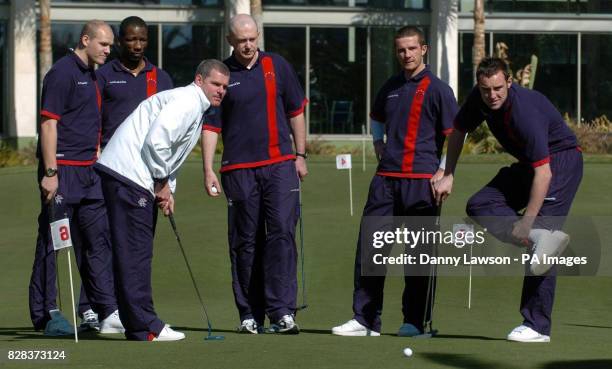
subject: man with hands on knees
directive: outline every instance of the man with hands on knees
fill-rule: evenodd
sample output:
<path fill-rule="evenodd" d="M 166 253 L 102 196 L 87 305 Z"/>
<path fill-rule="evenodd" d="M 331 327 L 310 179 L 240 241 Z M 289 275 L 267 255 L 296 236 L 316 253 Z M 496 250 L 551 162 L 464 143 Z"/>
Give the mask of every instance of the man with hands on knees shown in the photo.
<path fill-rule="evenodd" d="M 204 117 L 211 107 L 219 106 L 226 92 L 229 79 L 229 69 L 220 61 L 209 59 L 201 62 L 196 71 L 194 82 L 187 86 L 160 92 L 143 101 L 125 120 L 117 129 L 104 150 L 96 167 L 102 178 L 102 185 L 107 206 L 113 247 L 113 259 L 120 317 L 126 329 L 125 334 L 128 339 L 146 341 L 172 341 L 184 339 L 185 335 L 172 329 L 158 318 L 153 307 L 151 284 L 151 267 L 154 235 L 157 216 L 156 204 L 166 216 L 174 213 L 174 194 L 178 169 L 188 156 L 200 137 Z"/>
<path fill-rule="evenodd" d="M 560 256 L 569 242 L 569 236 L 560 230 L 568 213 L 582 177 L 583 168 L 581 152 L 576 138 L 558 111 L 545 96 L 538 92 L 526 89 L 512 82 L 507 64 L 501 59 L 492 57 L 483 59 L 477 69 L 477 84 L 461 108 L 455 120 L 455 129 L 449 139 L 446 168 L 444 176 L 434 183 L 437 202 L 443 201 L 451 194 L 455 169 L 467 132 L 476 129 L 485 119 L 493 134 L 508 153 L 519 161 L 501 169 L 491 181 L 469 199 L 466 209 L 468 215 L 499 240 L 524 247 L 540 261 L 528 265 L 523 285 L 520 309 L 524 322 L 509 333 L 507 340 L 523 342 L 549 342 L 556 277 L 555 268 L 543 262 L 543 256 Z"/>

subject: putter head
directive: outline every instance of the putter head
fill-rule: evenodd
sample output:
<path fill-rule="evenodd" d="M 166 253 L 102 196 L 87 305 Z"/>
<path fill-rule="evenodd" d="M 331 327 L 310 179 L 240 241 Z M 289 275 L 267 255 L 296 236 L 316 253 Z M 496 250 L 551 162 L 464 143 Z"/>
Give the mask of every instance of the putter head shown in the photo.
<path fill-rule="evenodd" d="M 221 341 L 225 339 L 225 337 L 220 335 L 209 335 L 205 337 L 204 340 L 219 341 Z"/>
<path fill-rule="evenodd" d="M 413 336 L 413 338 L 418 339 L 426 339 L 434 337 L 437 335 L 438 331 L 437 329 L 433 329 L 428 332 L 425 332 L 419 335 Z"/>
<path fill-rule="evenodd" d="M 307 308 L 308 308 L 308 304 L 304 304 L 296 308 L 297 311 L 303 310 Z"/>

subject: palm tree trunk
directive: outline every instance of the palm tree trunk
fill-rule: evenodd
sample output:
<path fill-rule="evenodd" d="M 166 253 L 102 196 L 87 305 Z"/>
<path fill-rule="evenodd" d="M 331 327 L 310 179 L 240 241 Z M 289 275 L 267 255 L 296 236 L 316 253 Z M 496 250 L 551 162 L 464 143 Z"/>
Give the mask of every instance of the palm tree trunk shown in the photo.
<path fill-rule="evenodd" d="M 39 82 L 42 87 L 43 78 L 52 66 L 52 54 L 51 31 L 50 6 L 50 0 L 39 0 L 40 12 L 40 27 L 39 50 Z"/>
<path fill-rule="evenodd" d="M 476 71 L 477 67 L 481 61 L 485 56 L 485 23 L 484 4 L 484 0 L 474 0 L 474 40 L 472 53 L 473 67 L 473 80 L 476 84 Z"/>
<path fill-rule="evenodd" d="M 263 21 L 263 17 L 262 0 L 250 0 L 250 6 L 251 14 L 255 20 L 260 34 L 258 40 L 258 47 L 263 50 L 264 48 L 264 42 Z"/>

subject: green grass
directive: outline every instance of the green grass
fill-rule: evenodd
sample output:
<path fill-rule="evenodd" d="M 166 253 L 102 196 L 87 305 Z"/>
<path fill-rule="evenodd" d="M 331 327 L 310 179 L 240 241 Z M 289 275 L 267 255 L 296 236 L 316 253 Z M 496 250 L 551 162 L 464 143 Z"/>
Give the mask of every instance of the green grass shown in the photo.
<path fill-rule="evenodd" d="M 226 204 L 224 199 L 209 199 L 202 190 L 201 164 L 194 160 L 185 164 L 178 182 L 176 221 L 215 328 L 227 337 L 223 342 L 204 341 L 205 332 L 198 304 L 177 246 L 166 219 L 160 217 L 155 244 L 153 274 L 155 306 L 160 317 L 188 335 L 186 341 L 167 343 L 128 342 L 120 337 L 87 335 L 77 345 L 70 339 L 49 339 L 32 330 L 27 307 L 28 285 L 34 251 L 38 206 L 35 168 L 0 170 L 0 202 L 4 210 L 1 214 L 0 263 L 0 348 L 4 354 L 6 349 L 66 349 L 69 357 L 57 367 L 78 368 L 147 368 L 165 366 L 180 368 L 474 368 L 612 368 L 611 340 L 612 279 L 608 277 L 559 277 L 555 306 L 552 343 L 542 345 L 515 344 L 503 341 L 509 330 L 520 323 L 518 309 L 521 285 L 520 277 L 475 278 L 473 282 L 473 307 L 467 310 L 467 277 L 440 277 L 435 312 L 435 324 L 441 336 L 430 340 L 403 339 L 393 336 L 401 322 L 401 300 L 402 278 L 392 277 L 387 279 L 382 338 L 347 338 L 331 336 L 328 329 L 351 318 L 353 260 L 360 214 L 374 167 L 371 161 L 366 172 L 362 172 L 357 158 L 353 172 L 355 217 L 348 216 L 348 172 L 335 170 L 332 157 L 316 157 L 309 161 L 310 174 L 303 186 L 306 257 L 309 308 L 297 316 L 302 332 L 299 336 L 239 335 L 232 332 L 238 322 L 231 291 L 226 232 Z M 585 168 L 585 176 L 573 208 L 573 215 L 612 215 L 612 173 L 609 161 L 589 160 Z M 505 159 L 487 157 L 483 160 L 468 158 L 459 168 L 454 192 L 444 209 L 445 215 L 462 215 L 467 198 L 493 176 Z M 61 257 L 63 301 L 65 313 L 70 300 L 65 255 Z M 40 363 L 8 363 L 0 357 L 0 367 L 29 368 L 48 367 Z M 412 358 L 402 357 L 402 349 L 409 345 L 415 352 Z"/>

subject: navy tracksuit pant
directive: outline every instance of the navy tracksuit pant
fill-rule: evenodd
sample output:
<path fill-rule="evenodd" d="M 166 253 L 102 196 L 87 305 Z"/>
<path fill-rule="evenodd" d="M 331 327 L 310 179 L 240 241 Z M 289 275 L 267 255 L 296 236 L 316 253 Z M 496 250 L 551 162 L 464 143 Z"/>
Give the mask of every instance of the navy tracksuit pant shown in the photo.
<path fill-rule="evenodd" d="M 277 322 L 282 316 L 295 313 L 297 298 L 297 252 L 295 242 L 295 230 L 299 214 L 299 181 L 293 160 L 265 166 L 233 170 L 222 174 L 222 183 L 228 202 L 228 237 L 229 241 L 233 291 L 241 322 L 245 319 L 253 318 L 262 326 L 266 314 L 272 322 Z"/>
<path fill-rule="evenodd" d="M 126 330 L 124 335 L 131 340 L 150 340 L 158 335 L 163 329 L 165 324 L 157 317 L 153 304 L 151 279 L 152 275 L 153 242 L 157 217 L 157 208 L 154 196 L 147 190 L 124 178 L 119 179 L 119 175 L 100 165 L 96 166 L 102 177 L 102 186 L 107 204 L 113 251 L 113 263 L 116 291 L 120 318 Z"/>
<path fill-rule="evenodd" d="M 101 321 L 117 309 L 113 284 L 111 248 L 106 209 L 101 190 L 100 178 L 91 166 L 60 166 L 57 173 L 59 185 L 55 198 L 52 202 L 54 217 L 53 221 L 67 216 L 70 221 L 71 233 L 76 260 L 80 273 L 83 287 L 81 295 L 81 303 L 85 300 L 85 291 L 94 310 L 98 313 Z M 50 220 L 49 205 L 45 204 L 41 194 L 41 211 L 38 217 L 38 233 L 35 255 L 29 289 L 29 302 L 31 318 L 35 329 L 44 329 L 50 318 L 48 311 L 57 308 L 56 271 L 55 256 L 49 226 Z M 43 175 L 43 167 L 39 165 L 38 174 L 39 183 Z M 82 310 L 86 305 L 79 309 L 80 313 L 86 310 Z"/>
<path fill-rule="evenodd" d="M 497 238 L 503 242 L 512 243 L 518 242 L 511 235 L 513 223 L 520 219 L 518 212 L 526 207 L 529 199 L 534 170 L 529 164 L 515 163 L 508 167 L 502 168 L 494 178 L 483 188 L 471 197 L 466 208 L 467 213 Z M 564 217 L 568 215 L 571 205 L 579 186 L 583 172 L 582 154 L 577 148 L 551 154 L 550 163 L 552 177 L 548 192 L 534 227 L 555 230 L 561 229 Z M 544 276 L 524 276 L 520 310 L 524 319 L 523 324 L 544 335 L 550 335 L 551 327 L 551 319 L 556 281 L 556 271 L 554 267 Z"/>
<path fill-rule="evenodd" d="M 434 217 L 437 210 L 430 186 L 429 179 L 409 179 L 388 177 L 375 175 L 370 184 L 368 199 L 363 211 L 363 217 L 411 216 Z M 385 276 L 362 276 L 361 269 L 361 228 L 357 246 L 354 273 L 353 309 L 354 317 L 359 323 L 376 332 L 380 332 Z M 404 318 L 404 323 L 410 323 L 423 332 L 424 316 L 428 321 L 430 311 L 425 312 L 427 302 L 428 276 L 422 275 L 420 276 L 405 276 L 405 285 L 402 297 L 402 310 Z M 435 275 L 432 284 L 432 291 L 435 291 Z"/>

